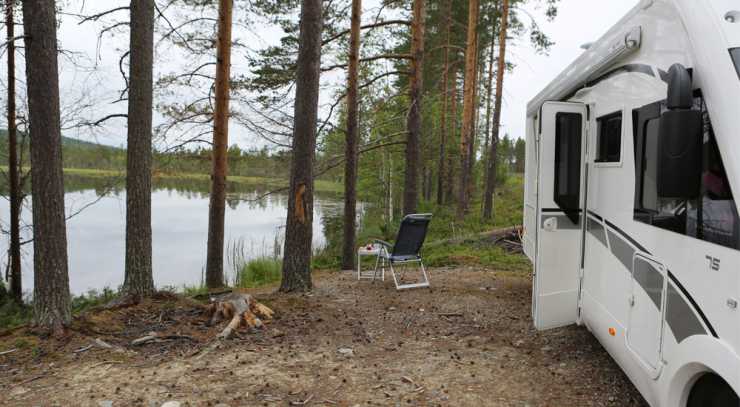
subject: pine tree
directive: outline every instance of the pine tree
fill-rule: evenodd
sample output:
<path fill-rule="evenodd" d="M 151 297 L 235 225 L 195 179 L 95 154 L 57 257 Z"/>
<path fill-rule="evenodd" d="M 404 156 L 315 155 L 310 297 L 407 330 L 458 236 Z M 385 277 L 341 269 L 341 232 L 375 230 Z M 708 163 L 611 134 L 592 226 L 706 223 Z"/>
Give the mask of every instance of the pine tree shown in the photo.
<path fill-rule="evenodd" d="M 223 268 L 226 190 L 229 108 L 232 23 L 233 0 L 219 0 L 218 36 L 215 93 L 215 104 L 213 122 L 213 149 L 208 231 L 206 274 L 206 284 L 208 288 L 219 288 L 225 284 Z"/>
<path fill-rule="evenodd" d="M 154 0 L 132 0 L 130 7 L 130 82 L 128 96 L 128 124 L 126 190 L 126 239 L 125 274 L 123 292 L 136 298 L 148 296 L 154 292 L 152 265 L 151 189 L 152 153 L 153 60 L 154 40 Z"/>
<path fill-rule="evenodd" d="M 311 255 L 313 216 L 313 167 L 315 155 L 321 60 L 321 39 L 323 22 L 322 13 L 322 2 L 318 0 L 301 0 L 301 13 L 298 56 L 297 60 L 292 155 L 290 187 L 285 235 L 284 257 L 282 271 L 283 276 L 280 291 L 284 292 L 307 291 L 312 288 L 311 271 Z"/>
<path fill-rule="evenodd" d="M 24 30 L 28 110 L 31 145 L 32 206 L 34 242 L 34 317 L 37 326 L 58 335 L 62 334 L 71 320 L 71 314 L 68 271 L 63 177 L 62 168 L 57 36 L 56 31 L 56 6 L 54 0 L 26 0 L 22 3 Z"/>

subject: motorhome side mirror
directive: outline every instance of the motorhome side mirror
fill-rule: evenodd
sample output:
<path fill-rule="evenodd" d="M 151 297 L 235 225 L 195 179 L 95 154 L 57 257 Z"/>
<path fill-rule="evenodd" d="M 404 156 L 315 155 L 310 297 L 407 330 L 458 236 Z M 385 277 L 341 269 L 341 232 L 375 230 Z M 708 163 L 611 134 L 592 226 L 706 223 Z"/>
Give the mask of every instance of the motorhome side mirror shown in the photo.
<path fill-rule="evenodd" d="M 702 142 L 703 137 L 701 112 L 693 110 L 666 111 L 660 118 L 658 149 L 657 193 L 660 198 L 693 199 L 700 195 L 702 163 Z"/>
<path fill-rule="evenodd" d="M 660 120 L 658 146 L 657 195 L 662 198 L 687 199 L 693 199 L 699 196 L 701 186 L 703 131 L 701 110 L 693 110 L 692 79 L 687 69 L 679 64 L 674 64 L 669 71 L 667 103 L 668 110 L 662 114 Z"/>

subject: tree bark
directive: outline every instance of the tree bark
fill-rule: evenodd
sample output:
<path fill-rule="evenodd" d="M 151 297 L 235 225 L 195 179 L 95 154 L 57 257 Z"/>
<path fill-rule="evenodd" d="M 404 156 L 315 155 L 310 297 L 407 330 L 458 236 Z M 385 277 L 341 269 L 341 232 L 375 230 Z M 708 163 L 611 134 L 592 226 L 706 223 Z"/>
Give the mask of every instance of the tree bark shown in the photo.
<path fill-rule="evenodd" d="M 447 0 L 445 25 L 446 43 L 444 50 L 444 65 L 442 85 L 442 93 L 443 103 L 441 115 L 440 132 L 440 143 L 437 194 L 437 204 L 441 205 L 445 203 L 445 184 L 444 180 L 446 176 L 446 170 L 445 166 L 447 158 L 446 155 L 448 126 L 447 121 L 447 115 L 449 95 L 448 94 L 450 61 L 449 60 L 449 53 L 451 26 L 452 0 Z"/>
<path fill-rule="evenodd" d="M 502 91 L 504 78 L 506 53 L 506 39 L 508 26 L 509 4 L 509 0 L 502 0 L 501 27 L 499 35 L 499 51 L 497 71 L 495 102 L 494 110 L 493 131 L 491 146 L 490 157 L 487 170 L 488 171 L 486 188 L 484 196 L 484 204 L 483 215 L 484 219 L 491 219 L 493 210 L 493 197 L 496 175 L 496 152 L 499 138 L 501 115 Z"/>
<path fill-rule="evenodd" d="M 418 187 L 420 152 L 421 124 L 421 111 L 423 79 L 424 38 L 425 24 L 425 0 L 413 0 L 413 11 L 411 53 L 412 54 L 410 86 L 410 108 L 407 118 L 407 140 L 405 154 L 404 200 L 403 207 L 404 215 L 416 212 L 418 201 Z"/>
<path fill-rule="evenodd" d="M 230 72 L 233 0 L 219 0 L 218 38 L 215 95 L 213 148 L 210 203 L 209 208 L 209 215 L 206 272 L 206 284 L 208 288 L 219 288 L 225 284 L 223 267 L 225 209 L 227 166 Z"/>
<path fill-rule="evenodd" d="M 126 234 L 124 294 L 139 298 L 151 295 L 154 291 L 152 264 L 151 194 L 152 138 L 153 69 L 154 0 L 132 0 L 130 6 L 131 31 L 130 36 L 130 78 L 128 112 L 126 199 Z"/>
<path fill-rule="evenodd" d="M 495 160 L 496 158 L 490 156 L 489 152 L 492 105 L 491 101 L 492 97 L 494 71 L 495 51 L 495 41 L 497 26 L 495 18 L 492 29 L 491 41 L 489 53 L 488 68 L 488 72 L 486 88 L 487 93 L 486 98 L 486 106 L 485 139 L 483 151 L 484 157 L 484 185 L 483 189 L 485 195 L 485 189 L 487 185 L 488 175 L 487 169 L 491 159 Z"/>
<path fill-rule="evenodd" d="M 61 136 L 56 24 L 56 10 L 54 0 L 27 0 L 22 2 L 25 38 L 26 69 L 30 138 L 34 248 L 34 317 L 36 325 L 57 335 L 64 332 L 71 319 L 70 298 L 68 278 L 67 246 L 62 165 Z"/>
<path fill-rule="evenodd" d="M 358 76 L 360 40 L 360 29 L 362 6 L 362 0 L 352 0 L 348 71 L 347 110 L 347 126 L 345 152 L 345 169 L 344 182 L 345 186 L 344 207 L 344 230 L 342 256 L 342 269 L 349 270 L 354 268 L 356 239 L 356 207 L 357 191 L 356 191 L 358 171 L 357 165 L 358 155 L 359 125 Z"/>
<path fill-rule="evenodd" d="M 483 81 L 483 77 L 484 69 L 479 69 L 483 62 L 480 58 L 481 52 L 480 43 L 478 43 L 476 55 L 476 85 L 474 88 L 473 101 L 473 115 L 472 136 L 470 137 L 468 157 L 468 188 L 467 192 L 468 204 L 474 194 L 475 190 L 474 175 L 474 171 L 477 159 L 477 144 L 480 142 L 479 137 L 479 111 L 481 106 L 479 93 L 480 85 Z"/>
<path fill-rule="evenodd" d="M 458 92 L 457 71 L 453 68 L 451 75 L 452 88 L 450 96 L 450 128 L 449 139 L 454 140 L 456 139 L 458 128 Z M 447 155 L 448 164 L 447 168 L 446 195 L 447 196 L 446 201 L 450 202 L 454 199 L 455 185 L 455 179 L 454 175 L 455 169 L 453 153 Z"/>
<path fill-rule="evenodd" d="M 22 288 L 20 238 L 20 215 L 22 194 L 19 175 L 19 169 L 17 145 L 16 100 L 15 55 L 14 5 L 15 0 L 6 0 L 6 19 L 7 43 L 8 95 L 7 113 L 8 127 L 8 144 L 9 152 L 8 159 L 9 187 L 10 221 L 10 243 L 9 254 L 10 276 L 10 289 L 12 297 L 17 304 L 21 304 L 23 300 Z"/>
<path fill-rule="evenodd" d="M 311 259 L 313 212 L 313 165 L 315 154 L 320 76 L 321 38 L 323 25 L 322 0 L 301 0 L 301 10 L 299 44 L 297 64 L 293 138 L 290 188 L 286 226 L 282 279 L 280 292 L 304 292 L 312 289 L 311 270 Z"/>
<path fill-rule="evenodd" d="M 476 110 L 475 90 L 477 85 L 477 64 L 478 60 L 477 29 L 479 10 L 479 0 L 469 0 L 468 20 L 465 63 L 462 130 L 460 140 L 461 168 L 459 193 L 457 211 L 458 218 L 462 219 L 468 211 L 471 175 L 472 149 L 475 123 L 474 118 Z"/>

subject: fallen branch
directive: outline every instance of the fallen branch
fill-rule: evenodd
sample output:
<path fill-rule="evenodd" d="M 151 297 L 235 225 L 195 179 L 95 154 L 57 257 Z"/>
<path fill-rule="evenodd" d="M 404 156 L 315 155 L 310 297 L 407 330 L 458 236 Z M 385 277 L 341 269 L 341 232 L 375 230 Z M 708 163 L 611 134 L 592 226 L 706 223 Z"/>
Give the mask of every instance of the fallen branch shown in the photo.
<path fill-rule="evenodd" d="M 96 338 L 94 342 L 95 344 L 96 345 L 102 348 L 107 349 L 111 349 L 114 347 L 111 345 L 99 338 Z"/>
<path fill-rule="evenodd" d="M 152 342 L 159 342 L 175 340 L 182 339 L 186 339 L 192 341 L 196 341 L 196 339 L 190 336 L 186 335 L 160 335 L 154 332 L 150 332 L 149 334 L 143 337 L 133 340 L 131 343 L 132 346 L 140 346 Z"/>
<path fill-rule="evenodd" d="M 449 313 L 440 313 L 437 315 L 444 317 L 463 317 L 463 315 L 462 313 L 458 313 L 453 312 Z"/>
<path fill-rule="evenodd" d="M 103 361 L 90 366 L 89 368 L 91 369 L 99 366 L 113 364 L 121 364 L 124 362 L 122 361 L 111 360 L 107 361 Z"/>
<path fill-rule="evenodd" d="M 12 353 L 18 351 L 17 347 L 16 349 L 7 350 L 7 351 L 0 352 L 0 356 Z"/>
<path fill-rule="evenodd" d="M 302 401 L 292 401 L 291 400 L 290 405 L 306 405 L 313 399 L 314 395 L 312 393 L 309 397 Z"/>
<path fill-rule="evenodd" d="M 426 244 L 427 247 L 442 246 L 442 245 L 459 244 L 471 240 L 475 240 L 490 239 L 496 241 L 509 238 L 511 235 L 520 233 L 522 228 L 521 226 L 513 226 L 511 227 L 503 228 L 481 233 L 474 235 L 465 236 L 457 238 L 445 239 L 432 242 Z"/>
<path fill-rule="evenodd" d="M 81 353 L 89 350 L 93 348 L 94 346 L 94 344 L 90 344 L 90 345 L 74 350 L 73 353 Z"/>

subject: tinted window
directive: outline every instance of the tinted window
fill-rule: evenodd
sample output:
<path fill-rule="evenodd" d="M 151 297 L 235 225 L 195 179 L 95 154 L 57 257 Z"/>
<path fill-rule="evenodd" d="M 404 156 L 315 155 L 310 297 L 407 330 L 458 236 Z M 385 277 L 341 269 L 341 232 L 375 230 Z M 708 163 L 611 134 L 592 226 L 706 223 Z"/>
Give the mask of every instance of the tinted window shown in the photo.
<path fill-rule="evenodd" d="M 739 77 L 740 77 L 740 48 L 735 48 L 730 50 L 730 53 L 734 63 L 737 72 Z"/>
<path fill-rule="evenodd" d="M 657 111 L 643 108 L 636 111 L 635 117 L 636 123 L 644 123 L 643 127 L 635 126 L 636 154 L 636 180 L 637 184 L 635 204 L 635 219 L 658 227 L 731 248 L 740 249 L 740 222 L 737 210 L 714 134 L 709 115 L 701 99 L 697 99 L 697 108 L 701 106 L 703 114 L 703 128 L 704 136 L 702 165 L 701 198 L 689 200 L 659 198 L 656 187 L 659 117 L 639 117 L 645 112 L 651 111 L 654 116 Z"/>
<path fill-rule="evenodd" d="M 579 215 L 581 151 L 582 116 L 578 113 L 556 113 L 555 160 L 554 200 L 558 205 L 574 223 L 578 223 Z"/>
<path fill-rule="evenodd" d="M 622 113 L 619 112 L 597 119 L 598 129 L 596 147 L 596 162 L 620 162 L 621 154 L 622 118 Z"/>

